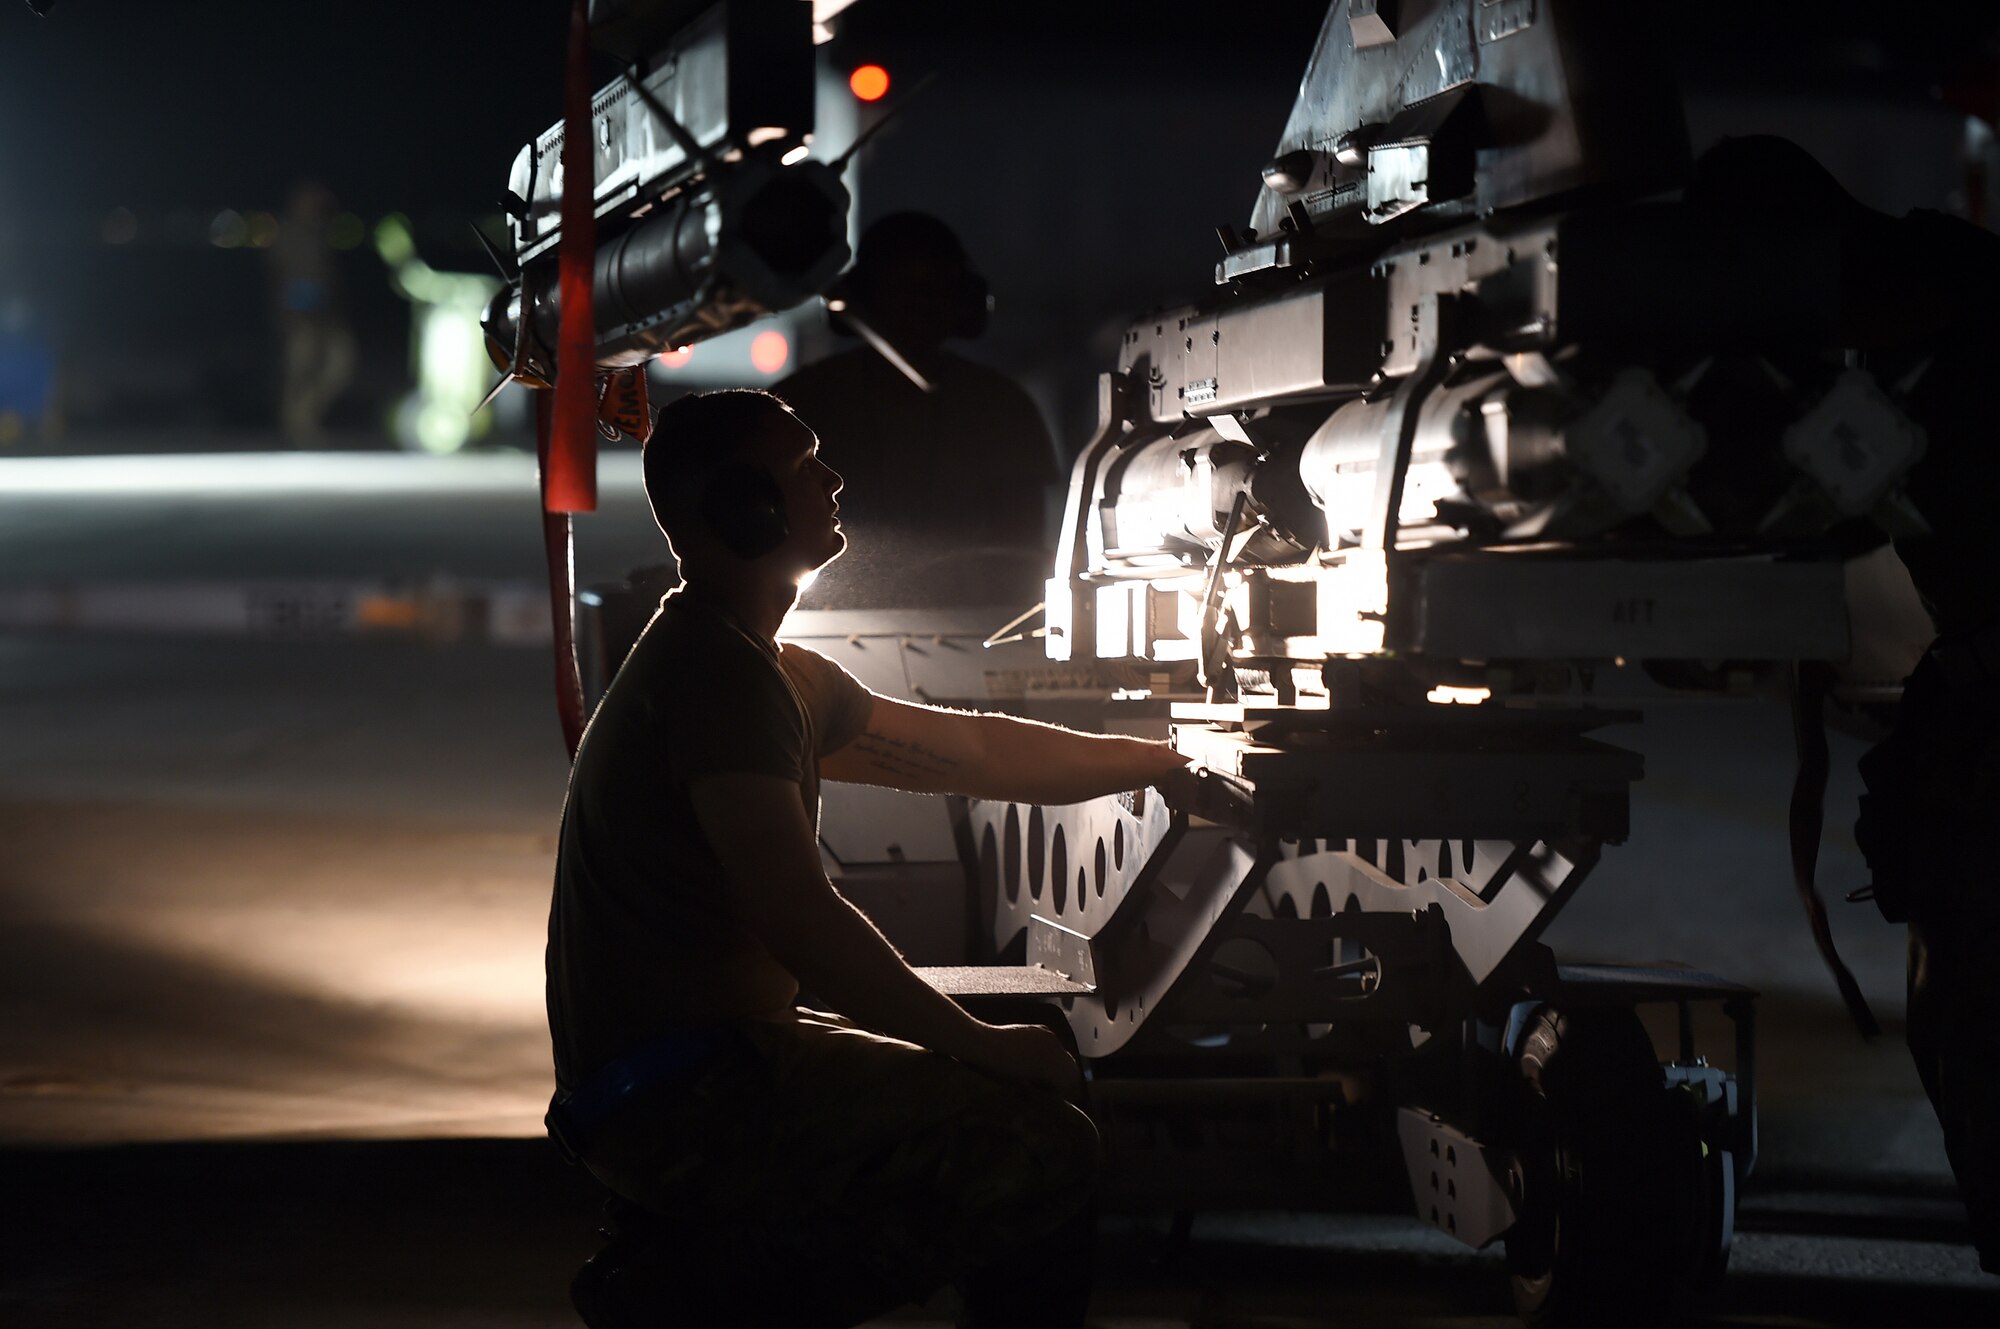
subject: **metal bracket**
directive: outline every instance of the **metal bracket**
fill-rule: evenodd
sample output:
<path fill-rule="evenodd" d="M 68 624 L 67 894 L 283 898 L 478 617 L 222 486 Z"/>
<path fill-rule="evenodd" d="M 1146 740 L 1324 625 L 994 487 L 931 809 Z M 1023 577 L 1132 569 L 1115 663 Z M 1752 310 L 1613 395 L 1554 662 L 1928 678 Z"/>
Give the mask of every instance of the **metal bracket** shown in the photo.
<path fill-rule="evenodd" d="M 1397 1130 L 1418 1216 L 1477 1250 L 1505 1234 L 1516 1222 L 1515 1196 L 1521 1188 L 1509 1155 L 1480 1143 L 1423 1109 L 1401 1108 L 1397 1117 Z"/>

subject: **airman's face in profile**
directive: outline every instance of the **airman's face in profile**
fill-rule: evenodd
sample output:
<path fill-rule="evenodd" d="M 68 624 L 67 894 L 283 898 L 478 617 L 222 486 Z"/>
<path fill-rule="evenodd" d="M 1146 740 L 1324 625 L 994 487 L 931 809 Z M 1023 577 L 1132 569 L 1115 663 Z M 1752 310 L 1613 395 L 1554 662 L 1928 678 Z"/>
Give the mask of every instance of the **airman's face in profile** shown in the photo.
<path fill-rule="evenodd" d="M 819 440 L 811 429 L 788 411 L 755 446 L 758 459 L 767 466 L 784 497 L 789 536 L 778 552 L 797 564 L 801 572 L 814 570 L 840 556 L 847 544 L 838 520 L 836 496 L 843 485 L 842 477 L 819 457 Z"/>

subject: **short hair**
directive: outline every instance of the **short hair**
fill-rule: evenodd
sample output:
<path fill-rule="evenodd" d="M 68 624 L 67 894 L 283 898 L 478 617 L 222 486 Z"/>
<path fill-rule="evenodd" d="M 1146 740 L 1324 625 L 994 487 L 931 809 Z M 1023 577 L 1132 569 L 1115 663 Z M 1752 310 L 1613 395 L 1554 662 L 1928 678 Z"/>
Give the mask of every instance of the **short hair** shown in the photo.
<path fill-rule="evenodd" d="M 777 418 L 796 418 L 790 407 L 771 393 L 757 389 L 728 389 L 683 395 L 662 407 L 642 452 L 643 484 L 657 523 L 670 540 L 698 519 L 701 498 L 708 479 L 719 466 L 739 458 L 747 444 L 762 435 Z"/>

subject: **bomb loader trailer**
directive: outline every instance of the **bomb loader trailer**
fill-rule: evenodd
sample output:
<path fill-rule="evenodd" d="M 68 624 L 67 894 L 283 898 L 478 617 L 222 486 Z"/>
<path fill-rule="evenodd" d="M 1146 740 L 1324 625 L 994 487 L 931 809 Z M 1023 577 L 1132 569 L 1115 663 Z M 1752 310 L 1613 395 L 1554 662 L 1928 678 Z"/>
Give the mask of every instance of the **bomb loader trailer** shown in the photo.
<path fill-rule="evenodd" d="M 1189 824 L 1142 796 L 1064 809 L 971 806 L 973 856 L 994 955 L 1019 946 L 1018 987 L 1055 1000 L 1092 1068 L 1113 1155 L 1183 1194 L 1198 1182 L 1308 1200 L 1338 1174 L 1344 1115 L 1394 1133 L 1418 1215 L 1474 1246 L 1504 1241 L 1520 1310 L 1531 1323 L 1616 1322 L 1657 1316 L 1718 1278 L 1728 1253 L 1736 1189 L 1755 1160 L 1753 994 L 1715 977 L 1668 969 L 1558 965 L 1536 938 L 1625 826 L 1637 758 L 1587 736 L 1620 715 L 1588 704 L 1594 675 L 1627 664 L 1684 685 L 1847 655 L 1842 557 L 1920 522 L 1902 489 L 1926 442 L 1903 397 L 1922 364 L 1876 363 L 1842 347 L 1839 246 L 1705 191 L 1668 189 L 1687 168 L 1632 30 L 1578 6 L 1403 5 L 1399 27 L 1373 5 L 1333 6 L 1246 235 L 1225 228 L 1215 296 L 1135 321 L 1101 393 L 1100 427 L 1075 464 L 1042 630 L 1052 660 L 1097 663 L 1172 706 L 1176 747 L 1212 771 L 1204 816 Z M 1735 1027 L 1734 1075 L 1697 1057 L 1694 1003 L 1718 1002 Z M 1662 1066 L 1634 1008 L 1671 1005 L 1679 1028 Z M 1004 990 L 1002 969 L 937 972 L 952 992 Z M 1432 705 L 1440 689 L 1479 689 L 1479 706 Z"/>
<path fill-rule="evenodd" d="M 1825 250 L 1767 263 L 1773 223 L 1646 187 L 1675 154 L 1657 141 L 1612 159 L 1591 135 L 1613 108 L 1555 98 L 1568 135 L 1498 136 L 1493 111 L 1631 50 L 1561 7 L 1543 7 L 1541 41 L 1494 54 L 1537 22 L 1524 7 L 1436 4 L 1385 38 L 1352 4 L 1332 8 L 1255 215 L 1266 234 L 1225 232 L 1215 297 L 1135 321 L 1101 390 L 1101 426 L 1076 461 L 1041 632 L 1052 660 L 1095 663 L 1171 706 L 1175 747 L 1211 773 L 1192 822 L 1143 794 L 1068 808 L 970 805 L 971 858 L 990 956 L 1022 963 L 930 971 L 934 983 L 971 1001 L 1032 994 L 1057 1004 L 1093 1074 L 1117 1180 L 1169 1200 L 1192 1193 L 1313 1204 L 1356 1173 L 1343 1146 L 1392 1134 L 1418 1215 L 1472 1246 L 1504 1241 L 1519 1311 L 1533 1324 L 1656 1319 L 1715 1283 L 1728 1255 L 1737 1190 L 1756 1158 L 1752 992 L 1720 978 L 1671 968 L 1559 965 L 1536 939 L 1626 824 L 1638 758 L 1587 736 L 1628 716 L 1589 703 L 1594 674 L 1630 664 L 1682 685 L 1847 655 L 1841 559 L 1856 546 L 1922 522 L 1901 491 L 1925 438 L 1902 404 L 1912 366 L 1870 366 L 1842 349 L 1826 307 L 1843 274 Z M 1716 1002 L 1735 1029 L 1732 1074 L 1698 1056 L 1692 1011 Z M 1678 1027 L 1663 1065 L 1635 1009 L 1672 1006 Z M 1399 223 L 1415 238 L 1366 246 L 1356 234 Z M 1478 706 L 1434 704 L 1457 688 L 1484 694 Z M 1586 207 L 1566 185 L 1598 184 Z"/>
<path fill-rule="evenodd" d="M 1729 191 L 1691 189 L 1677 106 L 1631 13 L 1553 0 L 1411 0 L 1399 5 L 1332 5 L 1246 231 L 1225 227 L 1215 295 L 1135 321 L 1101 390 L 1100 430 L 1077 457 L 1039 634 L 1050 660 L 1169 710 L 1176 747 L 1210 772 L 1192 817 L 1143 792 L 1063 809 L 961 804 L 959 842 L 977 900 L 968 964 L 925 971 L 937 986 L 987 1010 L 1028 999 L 1057 1011 L 1091 1070 L 1117 1183 L 1183 1204 L 1209 1198 L 1316 1205 L 1360 1182 L 1391 1140 L 1418 1214 L 1472 1246 L 1504 1241 L 1523 1317 L 1547 1325 L 1647 1319 L 1716 1279 L 1727 1256 L 1736 1189 L 1755 1158 L 1751 992 L 1724 980 L 1675 969 L 1558 965 L 1536 938 L 1625 826 L 1638 758 L 1588 736 L 1626 715 L 1591 703 L 1591 679 L 1624 663 L 1691 685 L 1847 654 L 1840 561 L 1865 538 L 1921 527 L 1901 488 L 1926 443 L 1902 396 L 1923 365 L 1870 363 L 1843 339 L 1839 238 L 1731 205 Z M 709 152 L 706 133 L 657 133 L 677 73 L 664 64 L 627 108 L 668 170 L 612 189 L 598 211 L 637 234 L 700 204 L 730 237 L 732 194 L 703 180 L 796 169 L 773 156 L 798 136 Z M 779 307 L 719 258 L 598 337 L 609 370 L 664 336 L 676 346 L 704 335 L 703 309 Z M 544 363 L 552 288 L 524 282 L 490 322 L 517 365 Z M 1717 1002 L 1735 1026 L 1735 1074 L 1698 1059 L 1691 1012 Z M 1679 1016 L 1664 1067 L 1634 1010 L 1656 1002 Z M 760 184 L 737 213 L 783 201 Z M 642 249 L 622 241 L 605 263 L 639 263 Z M 917 699 L 988 701 L 972 688 Z"/>

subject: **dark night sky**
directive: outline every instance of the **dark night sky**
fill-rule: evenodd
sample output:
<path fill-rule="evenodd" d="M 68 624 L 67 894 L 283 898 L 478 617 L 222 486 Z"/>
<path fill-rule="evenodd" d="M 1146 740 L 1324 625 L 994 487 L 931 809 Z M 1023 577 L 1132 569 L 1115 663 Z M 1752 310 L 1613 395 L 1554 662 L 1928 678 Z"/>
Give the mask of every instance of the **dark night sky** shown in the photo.
<path fill-rule="evenodd" d="M 493 211 L 517 146 L 557 116 L 566 10 L 552 0 L 350 0 L 338 4 L 241 0 L 62 0 L 42 19 L 17 0 L 0 0 L 0 307 L 21 294 L 59 350 L 73 426 L 190 424 L 253 429 L 266 425 L 273 359 L 264 255 L 206 244 L 207 220 L 223 210 L 280 212 L 295 181 L 317 176 L 367 222 L 395 210 L 412 216 L 424 255 L 441 268 L 484 266 L 468 221 Z M 363 345 L 361 375 L 331 422 L 337 427 L 373 427 L 388 400 L 405 389 L 409 313 L 366 246 L 341 256 L 342 286 Z M 137 216 L 136 240 L 114 248 L 100 239 L 107 212 L 122 206 Z"/>
<path fill-rule="evenodd" d="M 222 397 L 266 373 L 265 275 L 255 253 L 215 249 L 169 220 L 279 209 L 296 179 L 316 174 L 361 218 L 409 213 L 423 254 L 441 268 L 484 267 L 467 222 L 491 214 L 518 146 L 558 118 L 566 0 L 61 0 L 39 20 L 20 0 L 0 0 L 0 301 L 26 291 L 73 365 L 90 364 L 105 399 L 158 377 L 155 411 L 170 409 L 174 384 L 201 375 Z M 1035 336 L 1067 345 L 1129 304 L 1185 295 L 1200 278 L 1214 222 L 1246 217 L 1261 152 L 1276 135 L 1326 9 L 1325 0 L 1273 0 L 1250 8 L 1200 0 L 864 0 L 842 18 L 834 59 L 884 58 L 906 74 L 938 67 L 946 77 L 875 150 L 862 212 L 894 200 L 999 229 L 1066 307 L 1009 306 L 1019 326 L 999 325 L 988 355 L 1019 360 Z M 1685 85 L 1808 93 L 1854 106 L 1927 104 L 1942 94 L 1963 108 L 2000 112 L 2000 4 L 1939 0 L 1901 5 L 1826 0 L 1809 11 L 1788 3 L 1658 11 Z M 348 284 L 385 392 L 402 372 L 408 315 L 371 253 L 348 254 Z M 977 142 L 939 149 L 973 161 L 918 158 L 953 114 L 988 138 L 991 157 L 1012 165 L 983 170 Z M 115 206 L 138 214 L 138 242 L 112 250 L 99 227 Z M 1131 251 L 1131 290 L 1085 255 Z M 1108 197 L 1091 171 L 1136 182 Z M 237 415 L 249 420 L 262 398 L 244 389 Z"/>
<path fill-rule="evenodd" d="M 62 0 L 40 20 L 19 0 L 0 2 L 0 209 L 208 206 L 275 207 L 301 168 L 322 172 L 359 211 L 486 208 L 517 145 L 556 117 L 566 6 L 562 0 L 350 0 L 336 3 L 267 0 Z M 1126 60 L 1160 69 L 1164 81 L 1200 77 L 1205 68 L 1267 64 L 1295 80 L 1325 5 L 1315 0 L 1259 6 L 1255 22 L 1242 22 L 1227 6 L 1184 2 L 956 4 L 935 0 L 864 0 L 845 20 L 847 39 L 909 45 L 1042 48 L 1053 61 Z M 1879 6 L 1840 1 L 1816 6 L 1809 25 L 1791 5 L 1732 6 L 1680 24 L 1691 62 L 1735 80 L 1793 82 L 1826 72 L 1878 86 L 1951 80 L 1962 57 L 1992 45 L 1995 7 L 1989 2 L 1899 5 L 1893 22 Z"/>
<path fill-rule="evenodd" d="M 281 0 L 61 0 L 40 20 L 19 0 L 0 2 L 0 209 L 95 212 L 112 206 L 276 208 L 300 170 L 320 172 L 358 212 L 490 209 L 516 148 L 558 116 L 565 0 Z M 1039 50 L 1042 72 L 1094 60 L 1157 61 L 1162 50 L 1201 50 L 1229 59 L 1238 77 L 1244 60 L 1268 65 L 1281 80 L 1296 82 L 1324 7 L 1316 2 L 1279 3 L 1254 27 L 1213 30 L 1214 6 L 1183 3 L 985 6 L 865 0 L 843 20 L 850 38 L 880 49 L 979 43 L 969 58 L 983 63 L 1002 50 Z"/>
<path fill-rule="evenodd" d="M 221 423 L 248 423 L 258 409 L 269 360 L 260 256 L 206 245 L 200 232 L 219 210 L 279 212 L 294 181 L 316 175 L 364 220 L 401 210 L 414 220 L 420 252 L 441 268 L 484 268 L 467 222 L 492 215 L 518 146 L 557 119 L 568 6 L 563 0 L 357 0 L 336 4 L 270 0 L 63 0 L 39 20 L 20 0 L 0 0 L 0 299 L 24 291 L 73 366 L 93 380 L 76 409 L 107 417 L 185 412 L 190 390 L 220 405 Z M 1164 97 L 1195 68 L 1193 50 L 1225 62 L 1224 85 L 1255 78 L 1273 93 L 1257 120 L 1223 216 L 1248 208 L 1258 153 L 1278 128 L 1324 10 L 1316 3 L 1279 4 L 1254 25 L 1214 31 L 1212 6 L 1184 1 L 1076 6 L 1036 1 L 1001 7 L 866 0 L 844 18 L 836 59 L 891 58 L 910 84 L 924 68 L 942 68 L 947 86 L 1022 87 L 1022 101 L 989 127 L 1017 143 L 1070 141 L 1122 131 L 1074 119 L 1077 102 L 1037 96 L 1038 80 L 1092 85 L 1108 69 L 1124 76 L 1119 86 Z M 365 248 L 343 258 L 350 311 L 366 333 L 365 357 L 383 381 L 401 375 L 408 313 Z M 137 241 L 113 248 L 99 238 L 108 211 L 123 206 L 138 216 Z M 978 178 L 974 192 L 1047 188 L 1049 181 Z M 979 199 L 939 198 L 940 211 L 977 211 Z M 1135 71 L 1176 70 L 1154 94 Z M 893 160 L 893 127 L 876 156 Z M 1204 211 L 1195 239 L 1207 243 Z"/>
<path fill-rule="evenodd" d="M 300 170 L 319 171 L 361 212 L 489 205 L 514 149 L 553 116 L 559 85 L 564 11 L 551 0 L 294 3 L 216 0 L 166 5 L 139 0 L 64 0 L 39 20 L 18 0 L 7 0 L 0 13 L 0 183 L 12 205 L 27 210 L 110 207 L 276 207 Z"/>

